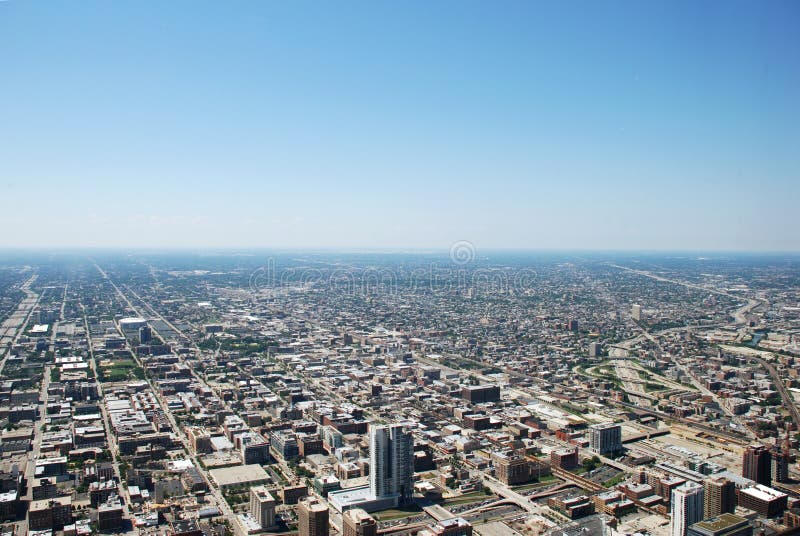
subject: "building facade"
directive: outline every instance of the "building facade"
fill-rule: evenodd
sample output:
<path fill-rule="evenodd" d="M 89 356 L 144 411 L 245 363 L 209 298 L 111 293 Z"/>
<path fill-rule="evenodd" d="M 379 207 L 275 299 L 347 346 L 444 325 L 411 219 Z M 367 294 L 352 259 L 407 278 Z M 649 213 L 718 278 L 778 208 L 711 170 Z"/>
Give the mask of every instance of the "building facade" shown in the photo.
<path fill-rule="evenodd" d="M 704 482 L 704 518 L 709 518 L 718 516 L 727 513 L 734 513 L 737 501 L 735 484 L 731 481 L 722 477 L 717 478 L 710 478 Z"/>
<path fill-rule="evenodd" d="M 744 477 L 754 481 L 758 484 L 766 486 L 771 485 L 771 455 L 768 449 L 762 445 L 750 445 L 745 450 L 743 456 L 743 467 L 742 474 Z"/>
<path fill-rule="evenodd" d="M 599 454 L 613 454 L 622 451 L 621 425 L 612 423 L 601 423 L 589 427 L 590 443 L 591 449 Z"/>
<path fill-rule="evenodd" d="M 672 491 L 671 506 L 671 510 L 672 536 L 687 536 L 688 528 L 692 525 L 702 520 L 704 516 L 704 492 L 703 487 L 698 484 L 691 482 L 687 482 Z"/>
<path fill-rule="evenodd" d="M 391 425 L 389 426 L 373 426 L 370 431 L 370 490 L 373 496 L 378 499 L 397 497 L 400 505 L 409 504 L 413 498 L 413 435 L 401 425 Z"/>
<path fill-rule="evenodd" d="M 265 486 L 256 486 L 251 488 L 250 501 L 250 512 L 252 516 L 260 526 L 264 529 L 272 528 L 276 525 L 275 520 L 275 508 L 277 503 L 275 499 L 270 493 Z"/>
<path fill-rule="evenodd" d="M 298 530 L 299 536 L 329 536 L 329 508 L 315 498 L 308 498 L 298 502 L 298 506 L 297 510 L 298 516 Z"/>

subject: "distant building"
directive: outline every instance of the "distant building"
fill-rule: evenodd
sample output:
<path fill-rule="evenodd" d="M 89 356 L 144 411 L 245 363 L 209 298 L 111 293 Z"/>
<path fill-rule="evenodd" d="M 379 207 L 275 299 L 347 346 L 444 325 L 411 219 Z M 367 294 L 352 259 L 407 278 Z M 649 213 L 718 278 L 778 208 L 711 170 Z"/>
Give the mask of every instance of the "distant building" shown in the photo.
<path fill-rule="evenodd" d="M 378 532 L 378 528 L 376 520 L 365 511 L 359 508 L 355 508 L 347 511 L 342 515 L 343 521 L 343 536 L 377 536 Z"/>
<path fill-rule="evenodd" d="M 602 423 L 589 426 L 590 444 L 591 449 L 599 454 L 613 454 L 622 451 L 621 425 L 613 423 Z"/>
<path fill-rule="evenodd" d="M 143 326 L 139 328 L 139 340 L 141 344 L 146 345 L 152 342 L 152 329 L 148 326 Z"/>
<path fill-rule="evenodd" d="M 788 444 L 782 447 L 777 445 L 772 452 L 772 477 L 774 482 L 783 483 L 787 483 L 791 481 L 789 473 L 790 457 L 790 447 Z"/>
<path fill-rule="evenodd" d="M 601 343 L 597 342 L 592 342 L 589 346 L 589 356 L 595 358 L 593 357 L 598 357 L 602 356 L 602 347 Z"/>
<path fill-rule="evenodd" d="M 471 403 L 475 404 L 489 402 L 495 402 L 500 400 L 500 390 L 499 386 L 493 385 L 484 385 L 480 386 L 463 386 L 461 393 L 461 397 Z"/>
<path fill-rule="evenodd" d="M 633 320 L 637 321 L 641 321 L 642 315 L 642 311 L 641 306 L 637 304 L 633 304 L 631 307 L 631 316 Z"/>
<path fill-rule="evenodd" d="M 298 530 L 299 536 L 329 536 L 329 512 L 328 507 L 318 500 L 313 498 L 308 498 L 298 502 L 297 512 L 298 514 Z"/>
<path fill-rule="evenodd" d="M 745 448 L 743 456 L 743 467 L 742 474 L 744 477 L 754 481 L 759 484 L 766 486 L 771 486 L 771 455 L 769 450 L 764 445 L 751 445 Z"/>
<path fill-rule="evenodd" d="M 672 490 L 671 509 L 672 536 L 687 536 L 689 527 L 694 524 L 702 520 L 704 515 L 704 494 L 703 487 L 698 484 L 692 482 L 688 482 Z"/>
<path fill-rule="evenodd" d="M 299 447 L 297 436 L 294 432 L 283 430 L 275 430 L 270 435 L 270 447 L 277 456 L 286 461 L 294 460 L 300 456 Z"/>

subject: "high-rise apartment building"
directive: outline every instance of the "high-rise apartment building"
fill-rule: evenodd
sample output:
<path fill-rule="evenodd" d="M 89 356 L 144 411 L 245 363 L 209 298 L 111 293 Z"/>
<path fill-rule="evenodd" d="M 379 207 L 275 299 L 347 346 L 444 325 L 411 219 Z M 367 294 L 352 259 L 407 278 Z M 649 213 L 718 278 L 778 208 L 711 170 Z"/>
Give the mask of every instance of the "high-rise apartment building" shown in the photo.
<path fill-rule="evenodd" d="M 371 426 L 370 435 L 370 491 L 374 498 L 381 499 L 396 497 L 399 505 L 409 504 L 413 498 L 413 435 L 401 425 Z"/>
<path fill-rule="evenodd" d="M 589 427 L 590 443 L 591 449 L 599 454 L 613 454 L 622 451 L 621 427 L 619 424 L 611 423 L 601 423 Z"/>
<path fill-rule="evenodd" d="M 771 486 L 771 455 L 769 450 L 764 445 L 751 445 L 745 448 L 743 456 L 743 467 L 742 474 L 744 477 L 766 486 Z"/>
<path fill-rule="evenodd" d="M 710 478 L 704 482 L 704 519 L 719 516 L 725 513 L 734 513 L 736 506 L 736 492 L 735 483 L 721 476 L 716 478 Z"/>
<path fill-rule="evenodd" d="M 251 488 L 250 501 L 250 512 L 253 518 L 258 522 L 262 529 L 271 528 L 275 526 L 275 508 L 277 503 L 275 499 L 270 493 L 265 486 L 256 486 Z"/>
<path fill-rule="evenodd" d="M 790 455 L 791 447 L 787 436 L 786 441 L 781 445 L 775 445 L 772 454 L 772 478 L 774 482 L 783 483 L 787 483 L 791 480 L 789 475 Z"/>
<path fill-rule="evenodd" d="M 682 485 L 672 490 L 671 505 L 671 510 L 672 536 L 687 536 L 688 527 L 702 520 L 704 516 L 704 491 L 702 486 L 693 482 L 687 482 Z"/>
<path fill-rule="evenodd" d="M 299 536 L 329 536 L 329 508 L 317 499 L 309 497 L 298 502 L 297 512 L 298 514 L 298 528 Z"/>

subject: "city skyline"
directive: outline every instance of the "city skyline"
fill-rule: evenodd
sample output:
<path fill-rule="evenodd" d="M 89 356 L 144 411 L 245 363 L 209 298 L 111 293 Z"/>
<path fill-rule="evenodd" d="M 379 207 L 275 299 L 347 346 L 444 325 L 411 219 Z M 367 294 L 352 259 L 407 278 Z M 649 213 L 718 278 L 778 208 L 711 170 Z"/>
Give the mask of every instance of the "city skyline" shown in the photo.
<path fill-rule="evenodd" d="M 800 7 L 791 2 L 622 3 L 575 6 L 539 3 L 509 3 L 501 9 L 487 3 L 354 3 L 346 6 L 264 3 L 232 7 L 217 3 L 32 3 L 12 0 L 0 3 L 0 45 L 5 82 L 0 88 L 0 223 L 7 229 L 0 247 L 242 248 L 444 250 L 457 240 L 469 240 L 482 250 L 800 251 L 792 214 L 800 197 L 800 108 L 795 97 L 800 74 Z"/>

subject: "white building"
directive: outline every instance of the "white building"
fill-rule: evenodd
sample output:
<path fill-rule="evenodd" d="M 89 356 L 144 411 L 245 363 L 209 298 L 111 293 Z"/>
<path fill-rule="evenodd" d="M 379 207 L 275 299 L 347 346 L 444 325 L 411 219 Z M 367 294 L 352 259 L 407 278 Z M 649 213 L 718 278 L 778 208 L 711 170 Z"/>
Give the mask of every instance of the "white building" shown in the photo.
<path fill-rule="evenodd" d="M 700 521 L 704 518 L 704 490 L 702 485 L 692 482 L 687 482 L 682 485 L 672 490 L 671 502 L 672 532 L 672 536 L 686 536 L 688 527 Z"/>
<path fill-rule="evenodd" d="M 375 426 L 370 429 L 370 492 L 377 499 L 397 497 L 399 504 L 408 504 L 413 498 L 413 435 L 401 425 Z"/>
<path fill-rule="evenodd" d="M 251 487 L 250 513 L 262 529 L 267 529 L 272 528 L 276 525 L 275 520 L 275 510 L 277 502 L 264 485 L 260 486 Z"/>

